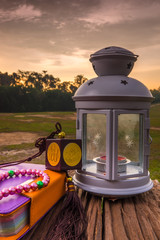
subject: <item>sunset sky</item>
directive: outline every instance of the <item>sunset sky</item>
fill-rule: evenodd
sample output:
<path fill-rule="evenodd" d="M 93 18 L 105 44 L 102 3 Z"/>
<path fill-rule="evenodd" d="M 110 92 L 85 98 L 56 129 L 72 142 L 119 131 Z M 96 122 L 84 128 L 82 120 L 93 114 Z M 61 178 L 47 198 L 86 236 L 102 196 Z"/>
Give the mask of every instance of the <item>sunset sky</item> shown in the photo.
<path fill-rule="evenodd" d="M 76 75 L 82 74 L 89 79 L 96 76 L 89 61 L 89 56 L 96 51 L 105 47 L 112 46 L 117 46 L 125 48 L 140 56 L 139 57 L 130 76 L 141 81 L 150 89 L 156 88 L 160 87 L 160 0 L 78 0 L 0 0 L 0 71 L 11 73 L 18 70 L 39 71 L 46 70 L 55 77 L 59 77 L 63 81 L 73 81 Z"/>

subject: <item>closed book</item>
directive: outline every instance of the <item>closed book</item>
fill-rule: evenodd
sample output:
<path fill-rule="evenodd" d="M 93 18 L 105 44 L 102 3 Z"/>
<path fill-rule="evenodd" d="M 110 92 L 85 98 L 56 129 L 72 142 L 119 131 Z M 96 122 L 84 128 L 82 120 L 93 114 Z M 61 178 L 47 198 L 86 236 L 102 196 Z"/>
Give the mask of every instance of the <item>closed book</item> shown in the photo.
<path fill-rule="evenodd" d="M 5 239 L 12 240 L 19 239 L 42 218 L 65 193 L 65 180 L 66 174 L 64 173 L 57 172 L 46 170 L 44 165 L 24 163 L 10 167 L 0 169 L 0 173 L 6 171 L 20 169 L 33 169 L 42 170 L 48 174 L 50 178 L 50 182 L 49 182 L 48 186 L 35 191 L 26 192 L 22 194 L 16 194 L 5 197 L 0 200 L 0 240 Z M 0 191 L 4 188 L 8 188 L 12 186 L 16 186 L 20 184 L 24 184 L 24 182 L 36 182 L 43 179 L 40 177 L 36 178 L 31 175 L 26 177 L 26 176 L 14 177 L 10 178 L 0 182 Z"/>

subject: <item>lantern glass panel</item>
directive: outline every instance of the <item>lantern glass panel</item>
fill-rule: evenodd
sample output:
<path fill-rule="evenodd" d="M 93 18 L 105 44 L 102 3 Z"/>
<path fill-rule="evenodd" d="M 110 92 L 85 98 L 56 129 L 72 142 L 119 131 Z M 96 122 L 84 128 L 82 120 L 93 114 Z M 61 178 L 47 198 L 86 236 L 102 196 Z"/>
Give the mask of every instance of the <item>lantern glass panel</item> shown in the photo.
<path fill-rule="evenodd" d="M 130 175 L 141 174 L 143 173 L 144 157 L 144 115 L 142 114 L 122 114 L 118 115 L 118 174 L 119 176 Z"/>
<path fill-rule="evenodd" d="M 92 114 L 84 114 L 83 117 L 83 169 L 87 171 L 87 172 L 98 173 L 104 175 L 105 175 L 105 164 L 103 164 L 103 169 L 101 169 L 97 168 L 97 158 L 98 160 L 100 156 L 105 156 L 106 158 L 106 124 L 107 118 L 106 114 L 94 114 L 90 113 Z"/>

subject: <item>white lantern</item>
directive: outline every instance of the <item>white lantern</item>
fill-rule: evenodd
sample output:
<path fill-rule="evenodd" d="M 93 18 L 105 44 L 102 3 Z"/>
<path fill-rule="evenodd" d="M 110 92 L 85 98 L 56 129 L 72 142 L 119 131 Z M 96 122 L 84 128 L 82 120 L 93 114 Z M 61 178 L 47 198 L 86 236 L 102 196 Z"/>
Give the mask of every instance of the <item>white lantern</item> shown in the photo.
<path fill-rule="evenodd" d="M 77 138 L 82 138 L 82 170 L 78 170 L 74 177 L 74 181 L 77 186 L 87 191 L 100 195 L 115 197 L 122 197 L 141 193 L 147 191 L 152 188 L 153 184 L 150 179 L 150 175 L 148 171 L 149 163 L 149 155 L 150 143 L 149 130 L 150 126 L 149 111 L 150 105 L 153 98 L 150 92 L 142 83 L 135 79 L 128 77 L 138 56 L 127 50 L 119 47 L 107 47 L 91 55 L 90 60 L 98 77 L 89 80 L 82 85 L 76 92 L 73 98 L 76 103 L 77 115 L 77 128 L 76 132 Z"/>

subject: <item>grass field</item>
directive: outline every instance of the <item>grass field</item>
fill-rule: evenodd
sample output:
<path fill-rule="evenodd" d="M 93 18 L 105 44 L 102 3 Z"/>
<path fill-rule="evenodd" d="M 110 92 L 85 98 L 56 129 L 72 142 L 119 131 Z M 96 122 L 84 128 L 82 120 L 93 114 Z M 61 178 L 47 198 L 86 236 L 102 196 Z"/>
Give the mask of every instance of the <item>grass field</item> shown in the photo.
<path fill-rule="evenodd" d="M 20 132 L 18 131 L 27 132 L 35 132 L 44 135 L 48 134 L 52 131 L 54 130 L 54 124 L 58 121 L 62 122 L 63 127 L 67 134 L 72 135 L 76 134 L 75 133 L 75 124 L 76 114 L 72 112 L 45 112 L 41 113 L 40 112 L 36 113 L 4 113 L 6 114 L 0 113 L 0 132 Z"/>
<path fill-rule="evenodd" d="M 57 121 L 61 123 L 63 130 L 69 138 L 75 137 L 76 131 L 76 113 L 72 112 L 40 112 L 36 113 L 0 113 L 0 162 L 23 159 L 32 155 L 38 150 L 34 146 L 35 140 L 40 137 L 44 137 L 48 136 L 51 132 L 55 130 L 54 126 Z M 160 105 L 152 105 L 150 113 L 151 123 L 151 129 L 150 134 L 153 140 L 151 145 L 150 164 L 150 168 L 151 178 L 160 180 Z M 34 161 L 34 163 L 44 163 L 44 154 L 41 157 Z"/>
<path fill-rule="evenodd" d="M 62 129 L 66 134 L 70 138 L 75 137 L 76 121 L 76 113 L 72 112 L 40 112 L 36 113 L 1 113 L 0 116 L 0 162 L 12 161 L 22 159 L 31 156 L 38 151 L 34 146 L 36 140 L 40 137 L 46 137 L 53 131 L 55 131 L 55 124 L 58 120 L 62 125 Z M 34 159 L 34 163 L 40 163 L 44 164 L 44 160 L 45 158 L 44 154 L 35 160 Z"/>
<path fill-rule="evenodd" d="M 156 104 L 158 105 L 152 105 L 150 112 L 151 126 L 150 134 L 153 140 L 151 145 L 150 160 L 150 164 L 149 168 L 152 180 L 153 179 L 158 179 L 160 182 L 160 104 Z"/>

